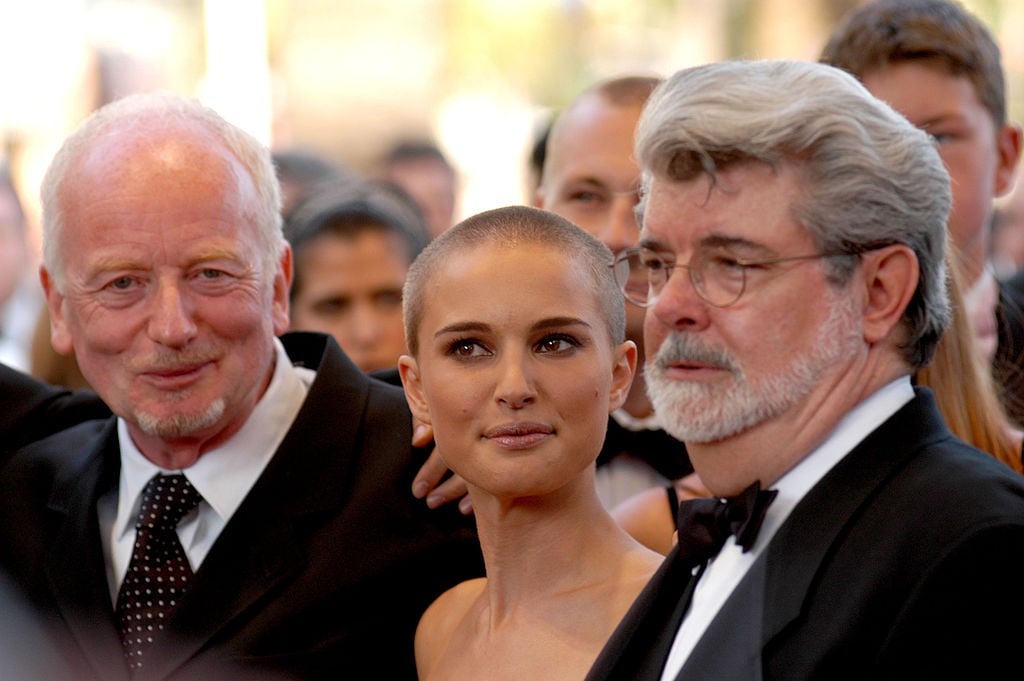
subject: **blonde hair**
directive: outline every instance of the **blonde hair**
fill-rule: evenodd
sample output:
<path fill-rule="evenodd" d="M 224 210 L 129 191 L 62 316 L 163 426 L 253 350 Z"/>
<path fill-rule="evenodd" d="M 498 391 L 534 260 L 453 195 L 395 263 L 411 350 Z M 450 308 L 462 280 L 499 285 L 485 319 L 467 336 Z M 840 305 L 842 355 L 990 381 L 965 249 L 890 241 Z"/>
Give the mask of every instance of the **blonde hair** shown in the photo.
<path fill-rule="evenodd" d="M 951 324 L 938 343 L 931 363 L 917 372 L 917 383 L 932 390 L 947 426 L 960 439 L 992 455 L 1018 472 L 1022 472 L 1021 447 L 1010 432 L 1015 426 L 1007 415 L 994 380 L 977 347 L 964 301 L 961 275 L 953 257 L 947 256 L 948 290 L 952 311 Z"/>

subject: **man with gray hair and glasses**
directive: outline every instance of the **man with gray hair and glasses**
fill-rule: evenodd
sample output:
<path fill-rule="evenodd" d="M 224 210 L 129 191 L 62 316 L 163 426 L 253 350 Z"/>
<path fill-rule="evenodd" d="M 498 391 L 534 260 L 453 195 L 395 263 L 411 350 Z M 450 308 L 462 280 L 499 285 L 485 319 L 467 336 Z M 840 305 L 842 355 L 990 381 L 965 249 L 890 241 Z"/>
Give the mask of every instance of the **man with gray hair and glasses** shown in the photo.
<path fill-rule="evenodd" d="M 614 267 L 627 299 L 644 307 L 648 389 L 667 430 L 686 443 L 695 469 L 716 498 L 688 501 L 680 509 L 680 541 L 606 646 L 587 679 L 839 679 L 980 678 L 1018 666 L 1015 622 L 1024 610 L 1024 483 L 1012 470 L 950 435 L 928 390 L 913 387 L 913 373 L 927 363 L 950 318 L 943 263 L 950 198 L 949 178 L 931 141 L 842 71 L 816 63 L 760 61 L 710 64 L 678 72 L 655 92 L 639 124 L 636 149 L 645 176 L 639 247 L 619 254 Z"/>

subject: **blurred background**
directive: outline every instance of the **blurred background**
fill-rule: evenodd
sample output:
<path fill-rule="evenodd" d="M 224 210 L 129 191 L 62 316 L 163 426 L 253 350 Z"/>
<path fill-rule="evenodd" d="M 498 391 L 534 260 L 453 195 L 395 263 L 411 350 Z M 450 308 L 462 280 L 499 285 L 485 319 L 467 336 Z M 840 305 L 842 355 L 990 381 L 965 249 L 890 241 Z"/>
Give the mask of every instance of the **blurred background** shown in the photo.
<path fill-rule="evenodd" d="M 99 104 L 132 92 L 165 89 L 199 98 L 276 149 L 306 148 L 358 173 L 371 173 L 388 147 L 405 139 L 428 139 L 436 142 L 455 166 L 460 184 L 456 218 L 500 205 L 528 201 L 528 155 L 538 133 L 565 102 L 597 79 L 629 72 L 664 75 L 690 65 L 733 57 L 815 59 L 835 21 L 857 0 L 345 0 L 0 0 L 0 93 L 2 155 L 25 202 L 31 225 L 38 224 L 37 186 L 46 165 L 62 138 Z M 1024 113 L 1024 0 L 969 0 L 962 3 L 985 20 L 1003 47 L 1013 117 L 1020 122 Z"/>

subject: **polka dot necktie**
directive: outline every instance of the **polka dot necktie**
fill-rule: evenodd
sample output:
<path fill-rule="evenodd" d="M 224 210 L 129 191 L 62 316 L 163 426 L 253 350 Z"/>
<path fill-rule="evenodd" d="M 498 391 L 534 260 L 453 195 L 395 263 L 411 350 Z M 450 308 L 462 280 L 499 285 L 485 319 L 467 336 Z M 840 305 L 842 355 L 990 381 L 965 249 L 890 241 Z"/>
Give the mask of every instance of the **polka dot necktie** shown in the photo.
<path fill-rule="evenodd" d="M 188 587 L 193 574 L 176 532 L 176 526 L 184 516 L 197 506 L 202 497 L 182 474 L 166 476 L 157 474 L 148 482 L 142 493 L 142 502 L 136 525 L 136 539 L 128 569 L 117 598 L 116 613 L 120 624 L 122 645 L 129 668 L 133 671 L 141 668 L 144 654 L 159 631 L 163 630 L 166 619 Z"/>

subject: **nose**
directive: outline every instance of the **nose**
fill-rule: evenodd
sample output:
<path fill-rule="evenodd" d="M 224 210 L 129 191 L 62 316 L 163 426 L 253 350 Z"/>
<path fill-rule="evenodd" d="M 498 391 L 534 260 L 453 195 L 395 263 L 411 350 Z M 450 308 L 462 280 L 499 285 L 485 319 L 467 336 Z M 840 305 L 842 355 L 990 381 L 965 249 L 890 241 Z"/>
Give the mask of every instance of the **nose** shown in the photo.
<path fill-rule="evenodd" d="M 639 227 L 637 223 L 634 210 L 636 203 L 636 198 L 633 193 L 615 195 L 611 203 L 607 222 L 598 237 L 614 254 L 636 244 L 639 236 Z"/>
<path fill-rule="evenodd" d="M 148 326 L 149 336 L 156 342 L 169 347 L 179 348 L 184 346 L 196 336 L 197 328 L 194 318 L 193 303 L 177 281 L 163 281 L 158 283 Z"/>
<path fill-rule="evenodd" d="M 332 332 L 339 344 L 354 363 L 365 371 L 383 368 L 388 365 L 382 365 L 378 347 L 380 343 L 381 329 L 379 321 L 368 305 L 361 301 L 354 301 L 346 314 L 331 326 Z"/>
<path fill-rule="evenodd" d="M 500 359 L 498 365 L 499 377 L 496 389 L 496 398 L 500 405 L 513 409 L 521 409 L 535 402 L 537 396 L 530 369 L 528 356 L 520 351 L 515 353 L 505 353 Z"/>
<path fill-rule="evenodd" d="M 707 326 L 709 319 L 709 304 L 698 294 L 691 278 L 689 269 L 684 267 L 676 267 L 671 272 L 668 280 L 654 302 L 647 310 L 647 324 L 653 323 L 674 329 L 700 330 Z"/>
<path fill-rule="evenodd" d="M 359 347 L 370 348 L 378 343 L 381 333 L 381 320 L 370 302 L 362 300 L 357 300 L 353 302 L 349 323 L 351 336 Z"/>

